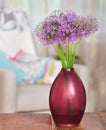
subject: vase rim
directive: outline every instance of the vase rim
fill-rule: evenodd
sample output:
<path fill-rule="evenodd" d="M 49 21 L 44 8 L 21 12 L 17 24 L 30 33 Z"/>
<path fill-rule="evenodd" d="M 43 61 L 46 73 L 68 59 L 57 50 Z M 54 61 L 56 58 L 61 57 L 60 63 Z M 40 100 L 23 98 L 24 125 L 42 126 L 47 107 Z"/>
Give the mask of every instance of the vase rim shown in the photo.
<path fill-rule="evenodd" d="M 62 70 L 68 70 L 66 71 L 74 70 L 74 68 L 62 68 Z"/>

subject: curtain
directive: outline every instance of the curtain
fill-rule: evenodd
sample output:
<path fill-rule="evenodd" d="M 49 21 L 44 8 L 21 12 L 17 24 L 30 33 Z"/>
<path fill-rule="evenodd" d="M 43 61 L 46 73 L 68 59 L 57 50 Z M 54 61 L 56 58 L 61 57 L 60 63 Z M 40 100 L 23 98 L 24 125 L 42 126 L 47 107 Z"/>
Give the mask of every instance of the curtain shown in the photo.
<path fill-rule="evenodd" d="M 11 6 L 11 4 L 10 0 L 0 0 L 0 9 L 7 8 Z"/>

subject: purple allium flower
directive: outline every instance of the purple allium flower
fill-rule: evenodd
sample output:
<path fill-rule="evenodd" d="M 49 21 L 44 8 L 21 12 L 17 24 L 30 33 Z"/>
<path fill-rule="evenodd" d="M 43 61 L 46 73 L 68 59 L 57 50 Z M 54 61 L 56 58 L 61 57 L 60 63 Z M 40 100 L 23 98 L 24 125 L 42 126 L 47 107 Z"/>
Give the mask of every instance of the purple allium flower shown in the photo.
<path fill-rule="evenodd" d="M 96 31 L 98 30 L 98 23 L 96 18 L 90 17 L 83 17 L 79 16 L 70 10 L 63 12 L 59 11 L 55 11 L 48 17 L 35 28 L 35 31 L 40 40 L 40 41 L 44 43 L 44 45 L 54 45 L 59 43 L 62 44 L 67 44 L 69 43 L 74 42 L 85 37 L 87 37 L 92 34 Z"/>
<path fill-rule="evenodd" d="M 35 28 L 35 30 L 36 34 L 40 40 L 44 45 L 51 45 L 55 46 L 55 48 L 58 54 L 64 65 L 62 66 L 69 67 L 73 67 L 74 61 L 75 56 L 77 48 L 78 45 L 80 40 L 83 38 L 85 38 L 96 32 L 98 29 L 98 22 L 96 18 L 87 16 L 88 17 L 79 16 L 74 12 L 70 10 L 64 11 L 66 12 L 61 12 L 60 10 L 56 10 Z M 66 51 L 65 49 L 65 53 L 68 53 L 66 58 L 63 57 L 66 56 L 61 54 L 64 53 L 64 50 L 63 44 L 67 49 L 67 45 L 72 44 L 73 44 L 76 43 L 73 48 L 72 48 L 68 46 L 68 48 Z M 69 61 L 70 58 L 67 57 L 69 57 L 70 54 L 72 59 L 73 60 Z M 73 49 L 73 52 L 67 52 L 68 49 L 68 51 L 72 51 Z M 68 62 L 67 60 L 68 58 Z M 72 65 L 71 63 L 72 61 Z M 65 60 L 67 61 L 64 61 Z"/>

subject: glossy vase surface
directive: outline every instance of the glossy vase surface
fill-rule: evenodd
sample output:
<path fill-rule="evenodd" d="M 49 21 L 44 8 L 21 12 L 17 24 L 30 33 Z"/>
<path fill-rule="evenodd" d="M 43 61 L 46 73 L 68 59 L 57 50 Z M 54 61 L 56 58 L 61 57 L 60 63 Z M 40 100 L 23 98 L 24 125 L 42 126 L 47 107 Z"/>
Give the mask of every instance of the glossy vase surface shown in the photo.
<path fill-rule="evenodd" d="M 84 86 L 81 80 L 77 74 L 74 69 L 61 69 L 60 73 L 59 73 L 54 81 L 52 86 L 51 89 L 49 97 L 49 103 L 51 112 L 53 119 L 57 126 L 68 127 L 75 126 L 79 124 L 83 116 L 85 110 L 86 104 L 86 94 Z"/>

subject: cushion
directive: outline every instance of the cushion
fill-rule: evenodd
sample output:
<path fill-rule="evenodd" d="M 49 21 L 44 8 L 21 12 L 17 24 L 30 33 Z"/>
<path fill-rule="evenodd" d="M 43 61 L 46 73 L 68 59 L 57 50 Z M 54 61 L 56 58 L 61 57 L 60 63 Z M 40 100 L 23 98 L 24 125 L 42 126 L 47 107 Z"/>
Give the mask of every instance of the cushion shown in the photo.
<path fill-rule="evenodd" d="M 0 68 L 1 68 L 13 71 L 16 75 L 17 79 L 17 84 L 18 84 L 23 80 L 24 74 L 24 73 L 13 64 L 9 61 L 6 55 L 1 51 L 0 52 Z"/>
<path fill-rule="evenodd" d="M 5 53 L 11 55 L 9 56 L 13 56 L 17 51 L 21 49 L 27 52 L 36 56 L 36 51 L 34 43 L 33 35 L 32 35 L 30 27 L 28 23 L 28 19 L 26 14 L 24 14 L 26 13 L 18 10 L 6 9 L 4 9 L 0 11 L 0 49 L 2 49 Z"/>

